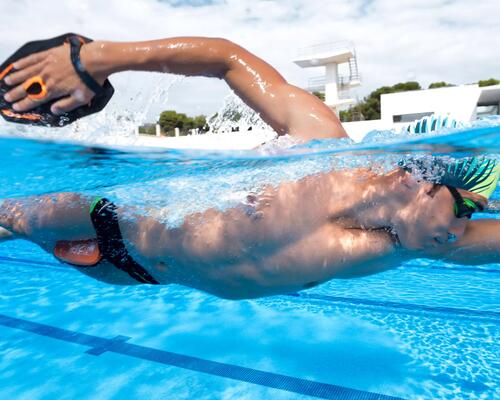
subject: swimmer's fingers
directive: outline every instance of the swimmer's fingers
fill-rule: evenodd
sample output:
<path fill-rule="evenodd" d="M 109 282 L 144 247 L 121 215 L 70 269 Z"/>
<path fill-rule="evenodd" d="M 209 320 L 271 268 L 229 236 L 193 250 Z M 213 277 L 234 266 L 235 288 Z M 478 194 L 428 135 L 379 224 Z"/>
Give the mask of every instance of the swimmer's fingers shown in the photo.
<path fill-rule="evenodd" d="M 35 64 L 39 63 L 46 58 L 46 51 L 42 51 L 42 52 L 32 54 L 26 57 L 22 58 L 18 60 L 13 63 L 13 66 L 15 70 L 21 70 Z"/>
<path fill-rule="evenodd" d="M 16 111 L 21 112 L 25 112 L 30 110 L 40 105 L 60 96 L 59 92 L 48 90 L 47 91 L 43 98 L 35 98 L 29 96 L 24 85 L 20 85 L 15 88 L 7 93 L 4 98 L 8 101 L 13 103 L 12 108 Z"/>
<path fill-rule="evenodd" d="M 15 73 L 18 74 L 14 80 L 12 80 L 11 76 L 6 77 L 5 80 L 9 85 L 13 85 L 18 83 L 23 82 L 9 91 L 3 96 L 5 100 L 12 103 L 20 100 L 26 97 L 27 94 L 24 82 L 30 78 L 37 75 L 41 74 L 42 67 L 37 65 L 26 69 L 22 71 Z"/>
<path fill-rule="evenodd" d="M 56 115 L 60 115 L 66 112 L 69 112 L 79 107 L 89 103 L 92 97 L 93 96 L 86 96 L 79 98 L 73 94 L 73 95 L 64 98 L 54 103 L 51 107 L 51 112 Z"/>
<path fill-rule="evenodd" d="M 6 83 L 10 86 L 12 86 L 20 84 L 28 79 L 32 77 L 40 74 L 43 68 L 42 64 L 35 64 L 21 70 L 8 74 L 4 79 L 5 83 Z"/>
<path fill-rule="evenodd" d="M 51 88 L 49 85 L 47 88 L 47 95 L 40 99 L 31 98 L 27 95 L 26 90 L 22 85 L 20 85 L 8 93 L 10 98 L 6 98 L 7 101 L 16 102 L 12 105 L 14 110 L 20 112 L 26 112 L 36 107 L 53 99 L 64 95 L 66 91 Z M 51 106 L 51 112 L 58 115 L 71 111 L 78 107 L 89 103 L 94 96 L 93 92 L 89 88 L 83 87 L 84 88 L 75 90 L 71 95 L 56 102 Z"/>
<path fill-rule="evenodd" d="M 4 95 L 4 99 L 9 102 L 13 103 L 18 101 L 26 97 L 27 93 L 26 90 L 23 85 L 18 85 L 18 86 L 12 89 Z"/>
<path fill-rule="evenodd" d="M 40 105 L 41 104 L 51 100 L 51 97 L 48 95 L 42 99 L 39 100 L 30 98 L 29 97 L 25 97 L 21 100 L 17 102 L 12 106 L 15 111 L 24 112 L 28 111 Z"/>

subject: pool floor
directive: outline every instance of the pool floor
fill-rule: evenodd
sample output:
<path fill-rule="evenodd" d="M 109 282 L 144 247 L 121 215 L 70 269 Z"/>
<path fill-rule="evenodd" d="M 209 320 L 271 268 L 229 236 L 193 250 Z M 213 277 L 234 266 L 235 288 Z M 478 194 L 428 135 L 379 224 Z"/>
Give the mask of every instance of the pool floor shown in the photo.
<path fill-rule="evenodd" d="M 124 287 L 102 284 L 74 271 L 27 242 L 15 241 L 0 245 L 0 358 L 0 398 L 5 399 L 289 399 L 319 398 L 336 399 L 451 399 L 460 398 L 491 399 L 500 398 L 498 365 L 500 312 L 499 303 L 500 266 L 465 267 L 419 261 L 375 276 L 345 281 L 334 281 L 305 292 L 250 301 L 227 301 L 179 286 L 154 287 L 150 286 Z"/>

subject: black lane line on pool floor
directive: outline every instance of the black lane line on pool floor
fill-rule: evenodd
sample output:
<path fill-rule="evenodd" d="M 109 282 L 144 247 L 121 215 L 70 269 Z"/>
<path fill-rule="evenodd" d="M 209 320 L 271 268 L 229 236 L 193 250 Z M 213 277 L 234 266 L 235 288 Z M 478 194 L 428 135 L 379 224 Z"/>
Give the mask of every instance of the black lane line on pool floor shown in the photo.
<path fill-rule="evenodd" d="M 292 293 L 283 295 L 283 296 L 299 298 L 303 300 L 325 301 L 347 306 L 356 306 L 379 307 L 399 313 L 424 313 L 437 314 L 442 318 L 475 319 L 488 320 L 496 323 L 500 323 L 500 312 L 484 310 L 476 310 L 438 306 L 430 306 L 418 304 L 393 302 L 335 296 L 303 292 L 299 293 Z M 14 262 L 31 265 L 31 264 L 40 265 L 44 267 L 70 273 L 77 273 L 77 271 L 60 263 L 52 262 L 38 261 L 0 256 L 0 261 Z"/>
<path fill-rule="evenodd" d="M 109 339 L 60 328 L 0 314 L 0 325 L 63 341 L 90 347 L 85 353 L 96 356 L 106 352 L 110 352 L 189 370 L 268 387 L 318 398 L 342 400 L 402 400 L 401 398 L 380 394 L 324 383 L 254 369 L 245 367 L 208 360 L 143 346 L 127 343 L 130 338 L 125 336 L 119 336 Z"/>

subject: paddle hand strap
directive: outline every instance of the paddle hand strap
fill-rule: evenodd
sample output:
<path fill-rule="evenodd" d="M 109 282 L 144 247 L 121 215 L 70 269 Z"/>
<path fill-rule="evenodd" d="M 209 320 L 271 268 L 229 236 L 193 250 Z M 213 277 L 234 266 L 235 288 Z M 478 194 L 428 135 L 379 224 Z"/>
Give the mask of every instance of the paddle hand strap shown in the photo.
<path fill-rule="evenodd" d="M 103 89 L 101 85 L 86 71 L 82 63 L 80 57 L 80 53 L 81 47 L 84 42 L 77 36 L 75 35 L 68 38 L 70 46 L 71 61 L 76 72 L 84 84 L 97 95 L 102 93 Z"/>

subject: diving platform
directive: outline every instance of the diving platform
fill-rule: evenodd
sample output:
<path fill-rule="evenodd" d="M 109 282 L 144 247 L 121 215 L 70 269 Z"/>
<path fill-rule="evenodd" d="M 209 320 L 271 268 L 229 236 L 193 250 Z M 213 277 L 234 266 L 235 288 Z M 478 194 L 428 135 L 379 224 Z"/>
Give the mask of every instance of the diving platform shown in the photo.
<path fill-rule="evenodd" d="M 343 41 L 341 42 L 333 42 L 314 45 L 300 49 L 294 63 L 303 68 L 323 66 L 330 64 L 340 64 L 345 63 L 355 56 L 352 43 Z"/>
<path fill-rule="evenodd" d="M 325 94 L 325 103 L 337 113 L 341 107 L 354 103 L 354 99 L 350 98 L 349 93 L 349 89 L 361 85 L 361 79 L 358 70 L 355 48 L 353 43 L 349 41 L 338 41 L 325 43 L 309 46 L 299 50 L 296 58 L 292 61 L 301 68 L 309 68 L 324 67 L 324 76 L 310 78 L 307 89 L 312 92 L 317 91 Z M 342 75 L 339 74 L 339 65 L 347 64 L 348 74 Z"/>

